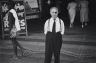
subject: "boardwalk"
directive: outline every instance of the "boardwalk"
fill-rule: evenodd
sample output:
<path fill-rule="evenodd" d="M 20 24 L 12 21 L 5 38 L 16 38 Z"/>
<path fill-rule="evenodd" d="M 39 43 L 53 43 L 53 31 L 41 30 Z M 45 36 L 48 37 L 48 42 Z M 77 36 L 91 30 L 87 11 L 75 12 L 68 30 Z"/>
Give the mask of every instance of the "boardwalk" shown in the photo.
<path fill-rule="evenodd" d="M 61 63 L 94 63 L 96 62 L 95 58 L 96 60 L 96 29 L 93 29 L 93 27 L 96 27 L 96 26 L 91 26 L 93 25 L 89 26 L 88 26 L 82 29 L 80 26 L 77 26 L 71 29 L 67 26 L 66 25 L 65 35 L 63 37 L 63 42 L 61 52 Z M 13 60 L 15 59 L 10 58 L 13 54 L 13 49 L 11 41 L 7 39 L 3 40 L 1 38 L 0 43 L 0 63 L 44 63 L 45 43 L 45 35 L 44 35 L 42 30 L 40 31 L 39 31 L 35 33 L 36 32 L 32 33 L 34 32 L 29 32 L 28 36 L 19 36 L 18 39 L 19 43 L 24 47 L 28 50 L 27 51 L 24 56 L 21 56 L 21 52 L 18 48 L 18 52 L 19 58 L 18 60 Z M 52 63 L 53 63 L 54 59 L 54 58 L 53 56 Z"/>

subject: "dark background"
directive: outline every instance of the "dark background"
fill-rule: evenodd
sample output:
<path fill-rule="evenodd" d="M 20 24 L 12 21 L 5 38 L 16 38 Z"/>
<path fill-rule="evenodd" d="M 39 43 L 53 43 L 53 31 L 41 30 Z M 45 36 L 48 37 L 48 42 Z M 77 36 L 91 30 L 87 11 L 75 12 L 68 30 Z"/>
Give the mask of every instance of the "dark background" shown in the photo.
<path fill-rule="evenodd" d="M 35 30 L 36 32 L 36 30 L 40 31 L 38 30 L 43 30 L 44 24 L 47 19 L 50 18 L 50 14 L 49 11 L 50 7 L 55 6 L 57 5 L 59 8 L 60 14 L 59 12 L 59 17 L 64 21 L 65 25 L 69 25 L 70 22 L 67 8 L 69 2 L 74 1 L 78 2 L 80 0 L 51 0 L 51 4 L 49 6 L 47 2 L 49 0 L 42 0 L 42 4 L 40 5 L 42 5 L 41 18 L 37 19 L 30 19 L 26 20 L 27 22 L 27 27 L 28 29 L 27 30 L 31 32 L 33 32 Z M 89 23 L 87 24 L 92 25 L 96 25 L 96 0 L 88 0 L 89 4 L 89 12 L 90 10 L 89 19 Z M 77 14 L 76 13 L 75 21 L 75 25 L 81 25 L 80 19 L 79 16 L 80 18 L 79 14 L 79 10 Z M 0 35 L 2 34 L 2 29 L 1 22 L 2 21 L 0 21 Z M 1 12 L 1 7 L 0 6 L 0 10 Z M 1 20 L 1 16 L 0 17 L 0 19 Z M 1 14 L 0 12 L 0 16 Z"/>
<path fill-rule="evenodd" d="M 57 0 L 60 1 L 59 6 L 60 14 L 59 12 L 59 17 L 64 20 L 66 20 L 67 18 L 68 21 L 64 21 L 68 24 L 69 24 L 69 18 L 67 7 L 69 2 L 73 1 L 77 1 L 78 2 L 80 0 Z M 95 19 L 96 20 L 95 16 L 96 18 L 96 0 L 88 0 L 89 4 L 89 6 L 90 16 L 89 14 L 90 23 L 94 23 L 95 22 L 96 23 Z M 43 14 L 44 16 L 46 19 L 50 17 L 49 12 L 49 8 L 53 6 L 55 6 L 56 2 L 56 0 L 52 0 L 50 1 L 54 2 L 49 5 L 45 2 L 47 2 L 47 0 L 44 0 L 43 3 Z M 80 15 L 76 14 L 76 18 L 75 21 L 77 19 L 79 22 L 79 17 L 78 16 Z M 46 15 L 44 15 L 44 14 L 45 14 Z"/>

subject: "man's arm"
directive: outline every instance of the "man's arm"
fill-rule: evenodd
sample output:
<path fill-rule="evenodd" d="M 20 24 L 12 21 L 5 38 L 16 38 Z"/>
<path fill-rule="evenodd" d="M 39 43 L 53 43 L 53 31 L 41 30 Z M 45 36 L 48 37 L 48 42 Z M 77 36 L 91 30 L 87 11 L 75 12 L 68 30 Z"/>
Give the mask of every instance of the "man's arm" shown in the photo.
<path fill-rule="evenodd" d="M 63 35 L 65 31 L 65 26 L 63 21 L 61 19 L 61 34 Z"/>
<path fill-rule="evenodd" d="M 9 27 L 9 33 L 11 31 L 12 27 L 12 13 L 10 12 L 9 11 L 8 15 Z"/>
<path fill-rule="evenodd" d="M 48 20 L 47 20 L 44 25 L 44 33 L 47 34 L 48 28 Z"/>

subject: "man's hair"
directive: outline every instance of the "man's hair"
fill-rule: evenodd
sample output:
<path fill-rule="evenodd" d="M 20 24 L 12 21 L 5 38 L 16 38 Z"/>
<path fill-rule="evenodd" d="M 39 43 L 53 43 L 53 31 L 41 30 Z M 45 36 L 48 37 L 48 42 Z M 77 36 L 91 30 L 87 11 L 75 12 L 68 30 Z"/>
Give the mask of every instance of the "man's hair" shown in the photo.
<path fill-rule="evenodd" d="M 8 5 L 9 5 L 9 9 L 14 9 L 15 3 L 14 1 L 10 0 L 9 0 Z"/>
<path fill-rule="evenodd" d="M 58 7 L 51 7 L 50 9 L 50 13 L 52 9 L 56 9 L 59 13 Z"/>

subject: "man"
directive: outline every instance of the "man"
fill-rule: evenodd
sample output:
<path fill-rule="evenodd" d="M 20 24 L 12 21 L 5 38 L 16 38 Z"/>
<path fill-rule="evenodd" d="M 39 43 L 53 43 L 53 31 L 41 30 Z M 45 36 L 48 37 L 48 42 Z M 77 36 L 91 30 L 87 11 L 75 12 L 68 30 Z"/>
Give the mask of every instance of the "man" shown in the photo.
<path fill-rule="evenodd" d="M 9 3 L 9 10 L 8 14 L 9 26 L 10 39 L 11 39 L 14 50 L 14 56 L 11 58 L 16 59 L 18 59 L 17 50 L 17 45 L 22 51 L 23 56 L 26 51 L 17 41 L 16 39 L 17 33 L 21 30 L 20 27 L 18 17 L 16 11 L 14 10 L 15 2 L 14 2 L 10 0 Z"/>
<path fill-rule="evenodd" d="M 72 3 L 69 3 L 67 8 L 69 13 L 70 21 L 70 28 L 74 27 L 73 26 L 74 21 L 75 17 L 77 4 L 74 2 L 70 2 Z"/>
<path fill-rule="evenodd" d="M 62 35 L 63 35 L 65 30 L 64 23 L 61 19 L 58 18 L 58 12 L 59 14 L 58 9 L 57 7 L 53 7 L 51 8 L 50 9 L 51 18 L 46 21 L 44 27 L 44 32 L 46 36 L 45 50 L 45 63 L 51 63 L 52 54 L 54 53 L 55 61 L 54 63 L 60 63 L 60 52 L 62 44 Z"/>

